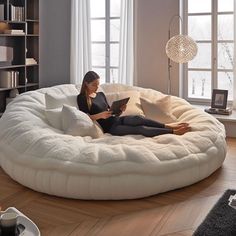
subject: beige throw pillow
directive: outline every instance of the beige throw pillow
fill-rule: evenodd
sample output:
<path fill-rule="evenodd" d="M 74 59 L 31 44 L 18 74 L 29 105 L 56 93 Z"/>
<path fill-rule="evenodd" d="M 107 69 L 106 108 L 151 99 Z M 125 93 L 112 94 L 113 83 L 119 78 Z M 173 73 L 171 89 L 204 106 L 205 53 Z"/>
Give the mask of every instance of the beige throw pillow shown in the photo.
<path fill-rule="evenodd" d="M 161 122 L 162 123 L 170 123 L 178 121 L 174 115 L 172 115 L 171 108 L 171 98 L 170 96 L 166 96 L 156 101 L 151 101 L 145 98 L 140 98 L 142 107 L 143 110 L 146 118 Z"/>
<path fill-rule="evenodd" d="M 121 116 L 134 115 L 138 115 L 145 116 L 141 107 L 140 96 L 140 92 L 136 91 L 123 91 L 121 92 L 107 93 L 105 94 L 109 105 L 111 106 L 112 102 L 118 100 L 130 97 L 130 99 L 128 103 L 127 104 L 126 110 L 123 112 Z"/>

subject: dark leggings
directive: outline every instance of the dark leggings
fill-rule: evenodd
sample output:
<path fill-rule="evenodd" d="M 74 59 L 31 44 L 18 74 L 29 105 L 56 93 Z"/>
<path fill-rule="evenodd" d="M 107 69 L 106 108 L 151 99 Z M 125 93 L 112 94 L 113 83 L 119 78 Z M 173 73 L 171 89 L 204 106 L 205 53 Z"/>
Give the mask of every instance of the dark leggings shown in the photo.
<path fill-rule="evenodd" d="M 173 133 L 173 129 L 165 128 L 165 125 L 161 123 L 148 119 L 145 118 L 141 116 L 125 116 L 123 117 L 119 117 L 115 123 L 112 126 L 109 131 L 110 134 L 115 135 L 121 136 L 122 135 L 134 135 L 132 134 L 139 135 L 143 135 L 149 137 L 170 133 Z"/>

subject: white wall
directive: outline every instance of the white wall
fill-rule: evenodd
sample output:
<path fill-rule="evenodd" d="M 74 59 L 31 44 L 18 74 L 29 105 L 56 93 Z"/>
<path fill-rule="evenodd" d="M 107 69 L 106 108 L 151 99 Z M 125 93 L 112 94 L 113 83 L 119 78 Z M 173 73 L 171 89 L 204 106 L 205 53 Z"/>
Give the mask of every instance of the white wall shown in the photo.
<path fill-rule="evenodd" d="M 39 13 L 40 11 L 40 78 L 40 87 L 45 87 L 60 84 L 69 83 L 70 69 L 70 15 L 71 8 L 70 1 L 66 0 L 40 0 Z"/>
<path fill-rule="evenodd" d="M 165 93 L 167 92 L 168 69 L 167 58 L 165 51 L 165 46 L 168 39 L 168 32 L 169 22 L 173 15 L 179 15 L 179 0 L 135 0 L 135 15 L 136 19 L 135 28 L 136 50 L 136 67 L 135 71 L 137 84 L 139 86 L 155 89 Z M 172 94 L 178 95 L 179 89 L 179 82 L 178 84 L 179 72 L 178 66 L 176 63 L 172 63 L 173 66 L 171 71 L 172 89 Z M 178 19 L 175 23 L 174 21 L 171 28 L 171 35 L 177 34 L 179 27 Z"/>

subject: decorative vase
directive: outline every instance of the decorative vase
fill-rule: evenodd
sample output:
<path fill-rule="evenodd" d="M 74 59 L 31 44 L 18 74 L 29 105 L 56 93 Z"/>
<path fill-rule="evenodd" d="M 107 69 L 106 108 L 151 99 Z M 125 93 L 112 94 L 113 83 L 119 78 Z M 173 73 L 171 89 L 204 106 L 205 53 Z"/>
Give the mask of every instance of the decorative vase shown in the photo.
<path fill-rule="evenodd" d="M 10 98 L 15 98 L 18 94 L 19 96 L 19 92 L 18 89 L 15 88 L 15 89 L 10 90 L 9 95 Z"/>
<path fill-rule="evenodd" d="M 8 24 L 4 22 L 0 22 L 0 33 L 4 33 L 4 29 L 5 30 L 9 29 L 9 25 Z"/>

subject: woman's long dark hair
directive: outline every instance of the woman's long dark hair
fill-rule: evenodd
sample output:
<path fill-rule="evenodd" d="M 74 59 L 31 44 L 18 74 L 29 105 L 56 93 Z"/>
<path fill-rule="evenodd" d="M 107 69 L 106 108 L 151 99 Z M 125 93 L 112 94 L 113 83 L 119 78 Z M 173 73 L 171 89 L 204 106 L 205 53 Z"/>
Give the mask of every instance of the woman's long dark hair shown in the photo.
<path fill-rule="evenodd" d="M 81 87 L 80 94 L 86 95 L 87 87 L 86 83 L 90 83 L 100 78 L 98 74 L 96 72 L 92 71 L 88 71 L 85 75 L 83 79 L 82 85 Z"/>

